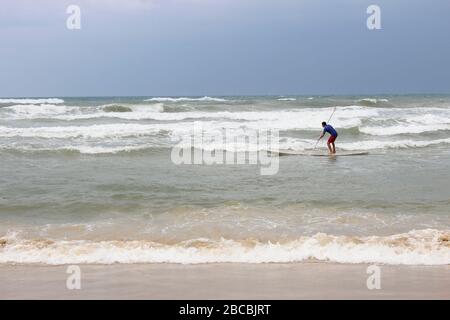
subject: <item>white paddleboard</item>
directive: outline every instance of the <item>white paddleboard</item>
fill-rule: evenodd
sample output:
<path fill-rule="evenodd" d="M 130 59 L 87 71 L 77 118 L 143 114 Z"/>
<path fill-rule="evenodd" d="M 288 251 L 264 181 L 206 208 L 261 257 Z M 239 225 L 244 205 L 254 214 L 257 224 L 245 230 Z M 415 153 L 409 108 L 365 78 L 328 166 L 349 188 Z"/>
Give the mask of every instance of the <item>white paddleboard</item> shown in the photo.
<path fill-rule="evenodd" d="M 369 153 L 370 152 L 362 151 L 339 151 L 338 150 L 336 154 L 329 154 L 328 152 L 318 151 L 297 151 L 289 149 L 281 149 L 277 150 L 269 150 L 269 152 L 276 154 L 280 156 L 296 155 L 309 156 L 326 156 L 330 157 L 341 156 L 355 156 L 368 155 Z"/>

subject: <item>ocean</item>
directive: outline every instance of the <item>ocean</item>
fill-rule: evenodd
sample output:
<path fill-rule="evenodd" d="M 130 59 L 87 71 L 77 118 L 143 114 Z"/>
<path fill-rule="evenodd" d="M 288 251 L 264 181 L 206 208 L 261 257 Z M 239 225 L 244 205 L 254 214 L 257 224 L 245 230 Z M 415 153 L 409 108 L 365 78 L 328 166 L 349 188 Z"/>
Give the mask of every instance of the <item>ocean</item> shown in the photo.
<path fill-rule="evenodd" d="M 449 265 L 450 258 L 450 96 L 426 95 L 384 96 L 279 96 L 171 97 L 0 98 L 0 264 L 52 264 L 173 263 L 286 263 L 310 261 L 346 263 L 367 263 L 421 265 Z M 332 115 L 330 122 L 340 134 L 336 142 L 337 151 L 368 151 L 366 156 L 335 157 L 279 156 L 279 169 L 274 175 L 262 175 L 257 164 L 175 164 L 171 157 L 171 150 L 190 134 L 195 124 L 200 124 L 207 136 L 224 129 L 235 139 L 244 133 L 259 130 L 276 130 L 279 134 L 279 148 L 308 152 L 313 150 L 323 122 Z M 264 152 L 264 145 L 235 145 L 229 152 Z M 214 139 L 205 139 L 202 149 L 215 150 L 222 148 Z M 323 139 L 315 151 L 327 152 Z"/>

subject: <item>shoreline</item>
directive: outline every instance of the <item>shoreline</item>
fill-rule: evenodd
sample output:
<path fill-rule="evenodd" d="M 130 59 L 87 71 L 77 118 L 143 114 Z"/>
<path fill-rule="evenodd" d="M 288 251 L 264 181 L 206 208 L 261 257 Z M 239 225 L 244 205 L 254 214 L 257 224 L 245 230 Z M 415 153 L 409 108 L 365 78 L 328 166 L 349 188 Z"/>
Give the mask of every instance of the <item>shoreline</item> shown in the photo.
<path fill-rule="evenodd" d="M 313 262 L 281 264 L 277 263 L 259 264 L 223 263 L 193 265 L 171 264 L 124 264 L 102 265 L 79 265 L 81 272 L 81 290 L 68 290 L 65 283 L 70 274 L 66 273 L 68 265 L 51 266 L 45 265 L 0 265 L 0 299 L 180 299 L 308 299 L 450 299 L 450 266 L 428 266 L 380 265 L 381 289 L 367 289 L 367 280 L 370 275 L 367 271 L 368 264 L 345 264 Z"/>

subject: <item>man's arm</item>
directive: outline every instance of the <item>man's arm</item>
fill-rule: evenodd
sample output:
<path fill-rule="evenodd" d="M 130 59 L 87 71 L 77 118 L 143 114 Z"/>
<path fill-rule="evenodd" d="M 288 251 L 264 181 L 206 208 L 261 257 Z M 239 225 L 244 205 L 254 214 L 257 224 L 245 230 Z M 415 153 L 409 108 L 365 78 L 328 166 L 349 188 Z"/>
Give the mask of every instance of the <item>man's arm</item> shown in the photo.
<path fill-rule="evenodd" d="M 322 133 L 318 139 L 319 140 L 323 138 L 324 134 L 324 132 L 322 132 Z"/>

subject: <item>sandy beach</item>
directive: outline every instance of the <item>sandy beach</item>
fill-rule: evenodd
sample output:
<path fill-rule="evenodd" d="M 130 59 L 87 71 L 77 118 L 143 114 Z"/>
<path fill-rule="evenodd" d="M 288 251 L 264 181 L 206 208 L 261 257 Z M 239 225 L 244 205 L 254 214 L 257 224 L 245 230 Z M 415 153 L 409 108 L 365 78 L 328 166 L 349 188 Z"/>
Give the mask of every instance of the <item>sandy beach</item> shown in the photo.
<path fill-rule="evenodd" d="M 276 264 L 213 264 L 191 265 L 168 264 L 114 265 L 81 265 L 81 290 L 70 290 L 66 288 L 67 266 L 22 266 L 0 265 L 0 299 L 450 299 L 450 266 L 381 266 L 381 289 L 369 290 L 366 285 L 368 275 L 366 271 L 368 265 L 358 264 L 310 263 Z"/>
<path fill-rule="evenodd" d="M 0 229 L 0 300 L 66 300 L 96 299 L 155 300 L 154 305 L 206 300 L 414 300 L 450 300 L 450 44 L 448 40 L 450 1 L 381 1 L 375 4 L 370 1 L 219 1 L 95 0 L 61 1 L 3 0 L 0 12 Z M 319 315 L 328 310 L 334 319 L 338 308 L 313 308 Z M 185 307 L 175 315 L 205 315 Z M 276 312 L 258 313 L 256 306 L 251 316 L 274 316 Z M 228 314 L 250 316 L 248 310 Z M 299 316 L 305 313 L 290 301 Z M 155 310 L 145 307 L 147 317 Z M 131 308 L 123 308 L 129 318 Z M 416 314 L 414 308 L 401 308 Z M 351 312 L 363 319 L 367 315 Z M 374 315 L 370 307 L 365 313 Z"/>

